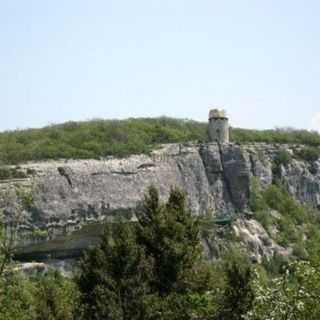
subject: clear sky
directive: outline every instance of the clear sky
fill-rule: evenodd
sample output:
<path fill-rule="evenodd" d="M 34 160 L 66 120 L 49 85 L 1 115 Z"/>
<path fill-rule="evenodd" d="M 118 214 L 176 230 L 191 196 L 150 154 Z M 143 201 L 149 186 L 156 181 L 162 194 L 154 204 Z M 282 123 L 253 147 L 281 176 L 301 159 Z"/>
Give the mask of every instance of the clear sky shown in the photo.
<path fill-rule="evenodd" d="M 0 0 L 0 130 L 41 126 L 71 120 L 82 120 L 96 118 L 154 117 L 162 115 L 206 121 L 210 106 L 221 106 L 226 109 L 234 126 L 253 128 L 294 127 L 320 129 L 320 0 L 124 0 Z"/>

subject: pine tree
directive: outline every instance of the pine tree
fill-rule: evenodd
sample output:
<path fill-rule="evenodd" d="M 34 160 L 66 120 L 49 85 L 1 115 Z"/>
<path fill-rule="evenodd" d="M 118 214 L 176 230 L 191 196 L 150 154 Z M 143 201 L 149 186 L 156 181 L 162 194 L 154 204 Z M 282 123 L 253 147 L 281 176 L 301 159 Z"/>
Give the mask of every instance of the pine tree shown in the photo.
<path fill-rule="evenodd" d="M 177 189 L 171 190 L 167 203 L 161 203 L 158 192 L 154 187 L 150 187 L 141 205 L 137 210 L 137 224 L 122 224 L 114 225 L 112 231 L 110 225 L 103 236 L 101 243 L 87 254 L 80 264 L 80 271 L 77 281 L 80 292 L 80 303 L 82 307 L 82 318 L 88 320 L 120 320 L 190 319 L 192 315 L 189 300 L 191 294 L 195 292 L 200 294 L 206 291 L 207 285 L 203 280 L 206 276 L 197 277 L 197 271 L 201 264 L 200 259 L 199 224 L 197 218 L 193 217 L 186 206 L 184 193 Z"/>
<path fill-rule="evenodd" d="M 251 309 L 253 305 L 254 295 L 254 291 L 252 287 L 252 273 L 251 269 L 249 265 L 242 265 L 234 261 L 226 265 L 226 286 L 222 301 L 219 312 L 216 317 L 213 318 L 216 320 L 241 320 L 246 313 Z"/>
<path fill-rule="evenodd" d="M 143 248 L 139 247 L 136 242 L 134 230 L 134 226 L 130 226 L 123 224 L 119 224 L 112 227 L 107 227 L 99 246 L 92 250 L 85 256 L 80 265 L 80 273 L 76 281 L 77 281 L 81 295 L 80 298 L 80 303 L 82 307 L 82 319 L 89 320 L 118 320 L 135 320 L 144 319 L 144 298 L 148 291 L 148 277 L 150 276 L 149 263 L 144 254 Z"/>
<path fill-rule="evenodd" d="M 161 204 L 159 200 L 159 193 L 154 187 L 150 187 L 144 199 L 143 204 L 138 213 L 138 241 L 141 246 L 145 248 L 146 255 L 152 257 L 154 270 L 154 278 L 152 282 L 152 290 L 161 296 L 165 296 L 173 292 L 186 292 L 187 286 L 188 278 L 193 267 L 199 261 L 200 253 L 199 230 L 198 219 L 192 216 L 191 211 L 186 208 L 186 203 L 185 194 L 177 189 L 172 189 L 167 203 Z"/>

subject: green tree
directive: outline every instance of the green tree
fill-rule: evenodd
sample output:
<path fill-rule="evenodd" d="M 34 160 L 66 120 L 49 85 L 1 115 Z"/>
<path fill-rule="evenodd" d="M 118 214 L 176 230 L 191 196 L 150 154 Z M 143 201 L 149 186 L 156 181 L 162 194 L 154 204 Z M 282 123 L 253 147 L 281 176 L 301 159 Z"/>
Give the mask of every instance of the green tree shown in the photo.
<path fill-rule="evenodd" d="M 143 248 L 137 245 L 136 239 L 133 226 L 123 224 L 119 224 L 112 227 L 107 227 L 100 244 L 94 249 L 89 252 L 80 263 L 80 273 L 76 280 L 80 291 L 81 318 L 87 320 L 96 320 L 107 319 L 114 320 L 119 319 L 128 320 L 143 319 L 144 315 L 144 298 L 148 291 L 148 279 L 150 276 L 150 265 L 145 256 Z"/>
<path fill-rule="evenodd" d="M 6 275 L 0 278 L 0 319 L 7 320 L 35 320 L 34 299 L 32 294 L 33 290 L 32 286 L 28 280 L 20 274 L 16 273 L 10 273 L 6 272 Z"/>
<path fill-rule="evenodd" d="M 34 287 L 34 307 L 36 316 L 34 320 L 70 320 L 74 319 L 75 311 L 77 306 L 78 294 L 75 285 L 72 280 L 64 278 L 58 271 L 51 270 L 46 274 L 37 276 L 33 279 L 32 283 Z"/>
<path fill-rule="evenodd" d="M 270 284 L 266 284 L 261 282 L 259 273 L 257 272 L 253 284 L 255 292 L 255 298 L 253 307 L 244 318 L 246 320 L 263 320 L 267 319 L 274 320 L 316 320 L 320 318 L 320 307 L 318 302 L 320 294 L 320 268 L 312 266 L 310 263 L 301 261 L 290 264 L 286 271 L 282 276 L 272 279 Z"/>
<path fill-rule="evenodd" d="M 288 151 L 284 150 L 280 150 L 276 155 L 273 160 L 272 173 L 273 171 L 274 180 L 280 179 L 281 177 L 283 167 L 287 167 L 290 163 L 292 161 L 292 157 Z"/>
<path fill-rule="evenodd" d="M 152 258 L 154 262 L 154 278 L 152 281 L 152 290 L 161 296 L 165 296 L 173 292 L 185 292 L 189 286 L 190 274 L 197 262 L 200 262 L 199 222 L 197 218 L 193 217 L 190 210 L 186 206 L 185 194 L 177 189 L 172 189 L 167 203 L 161 204 L 159 200 L 159 193 L 154 187 L 150 187 L 144 199 L 142 207 L 138 212 L 138 242 L 145 250 L 146 254 Z"/>
<path fill-rule="evenodd" d="M 194 300 L 200 301 L 207 290 L 210 278 L 208 265 L 203 263 L 200 258 L 199 227 L 198 219 L 192 216 L 190 211 L 186 207 L 184 193 L 176 189 L 171 190 L 167 203 L 160 203 L 159 194 L 155 188 L 151 187 L 146 194 L 142 204 L 137 211 L 138 222 L 134 225 L 124 224 L 114 225 L 112 229 L 108 226 L 99 246 L 89 252 L 80 264 L 80 273 L 76 280 L 80 290 L 80 303 L 82 307 L 82 317 L 89 320 L 106 319 L 191 319 L 199 306 Z"/>
<path fill-rule="evenodd" d="M 233 261 L 226 266 L 226 285 L 225 289 L 220 306 L 219 310 L 214 318 L 216 320 L 238 320 L 243 319 L 243 316 L 252 308 L 254 296 L 254 292 L 251 283 L 252 277 L 252 273 L 251 268 L 248 264 L 242 265 Z"/>
<path fill-rule="evenodd" d="M 16 241 L 17 229 L 21 219 L 23 213 L 23 209 L 21 201 L 17 195 L 16 191 L 9 191 L 1 194 L 0 197 L 0 279 L 4 274 L 4 273 L 9 266 L 12 260 L 14 245 Z"/>

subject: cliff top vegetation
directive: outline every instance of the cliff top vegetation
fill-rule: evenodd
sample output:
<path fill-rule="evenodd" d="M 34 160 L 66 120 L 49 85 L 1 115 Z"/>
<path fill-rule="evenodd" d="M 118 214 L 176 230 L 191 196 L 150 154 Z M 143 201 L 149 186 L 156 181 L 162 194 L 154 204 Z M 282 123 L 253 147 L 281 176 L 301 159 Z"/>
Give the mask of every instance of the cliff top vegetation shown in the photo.
<path fill-rule="evenodd" d="M 148 153 L 153 148 L 162 143 L 171 143 L 191 141 L 202 142 L 207 142 L 207 123 L 189 120 L 162 117 L 158 118 L 132 118 L 124 120 L 94 120 L 79 122 L 69 122 L 62 124 L 48 126 L 38 129 L 29 129 L 0 132 L 0 164 L 17 164 L 25 161 L 67 158 L 73 158 L 80 159 L 113 156 L 123 157 L 131 154 Z M 320 146 L 320 137 L 318 133 L 305 130 L 286 129 L 258 130 L 231 128 L 231 141 L 235 143 L 251 143 L 255 142 L 278 143 L 297 143 L 312 146 Z"/>

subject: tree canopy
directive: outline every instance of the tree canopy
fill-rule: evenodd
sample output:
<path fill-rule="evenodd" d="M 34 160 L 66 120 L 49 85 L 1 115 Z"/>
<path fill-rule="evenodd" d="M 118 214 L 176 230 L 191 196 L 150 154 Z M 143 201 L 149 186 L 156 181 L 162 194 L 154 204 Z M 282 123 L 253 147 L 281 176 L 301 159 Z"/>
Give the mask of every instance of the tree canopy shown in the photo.
<path fill-rule="evenodd" d="M 94 120 L 78 122 L 67 122 L 63 124 L 52 125 L 39 129 L 29 129 L 0 132 L 0 164 L 16 164 L 26 161 L 36 160 L 57 159 L 63 158 L 68 159 L 84 159 L 112 156 L 124 157 L 133 154 L 147 153 L 160 144 L 167 143 L 182 143 L 187 141 L 202 142 L 208 142 L 208 123 L 189 120 L 162 117 L 158 118 L 132 118 L 124 120 Z M 320 146 L 320 137 L 318 133 L 306 130 L 286 129 L 262 130 L 254 130 L 234 128 L 230 128 L 231 141 L 237 143 L 251 143 L 255 142 L 278 143 L 297 143 L 312 146 Z M 12 172 L 3 173 L 10 176 Z"/>

